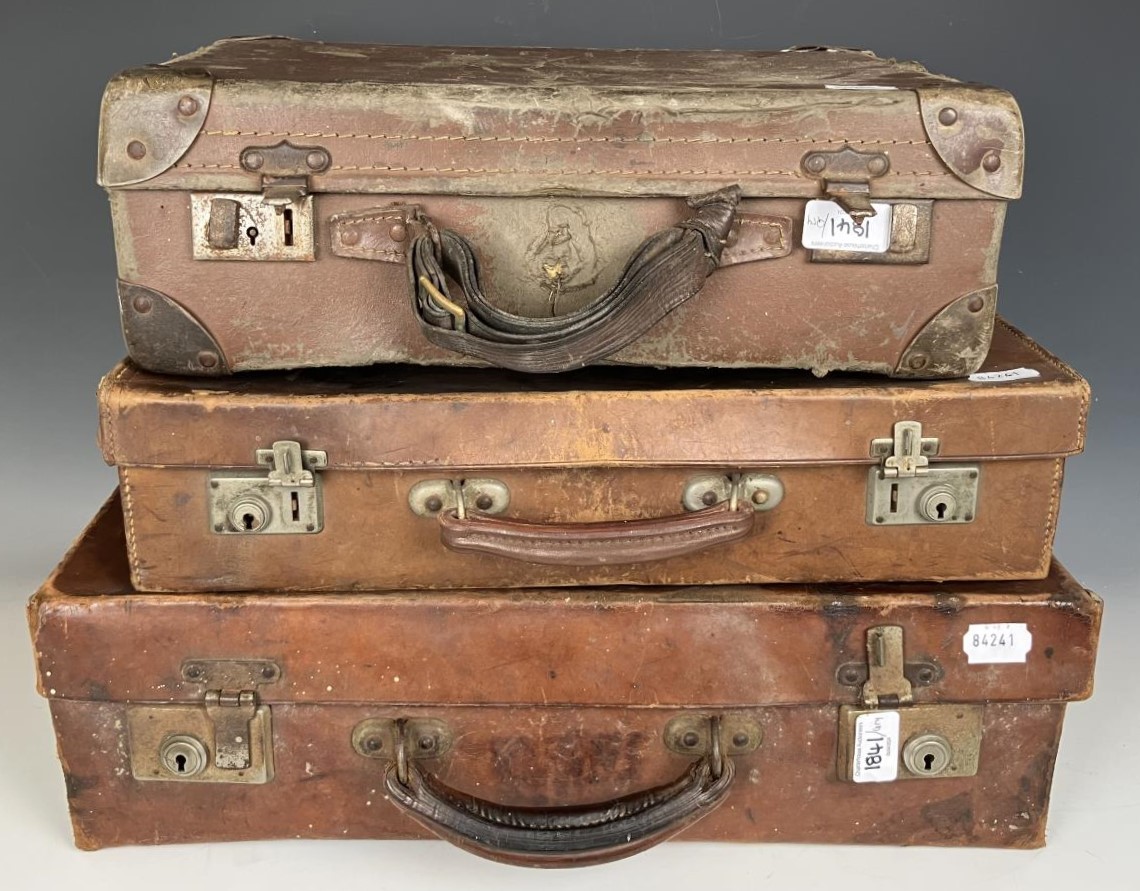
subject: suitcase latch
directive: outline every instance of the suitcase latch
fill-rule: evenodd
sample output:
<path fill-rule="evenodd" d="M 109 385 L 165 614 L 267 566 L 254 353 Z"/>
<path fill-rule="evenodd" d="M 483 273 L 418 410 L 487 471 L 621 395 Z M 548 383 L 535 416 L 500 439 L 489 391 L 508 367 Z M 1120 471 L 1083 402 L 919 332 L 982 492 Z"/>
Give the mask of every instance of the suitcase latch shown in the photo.
<path fill-rule="evenodd" d="M 326 451 L 304 450 L 296 441 L 276 441 L 270 449 L 256 449 L 255 462 L 269 468 L 268 472 L 226 470 L 211 474 L 208 485 L 209 522 L 214 533 L 224 535 L 275 534 L 313 534 L 323 529 L 323 509 L 320 478 L 316 472 L 328 466 Z"/>
<path fill-rule="evenodd" d="M 979 472 L 977 464 L 930 464 L 930 458 L 939 455 L 940 439 L 933 437 L 924 437 L 921 422 L 909 420 L 895 423 L 892 437 L 871 440 L 870 457 L 880 459 L 880 464 L 868 471 L 866 522 L 872 525 L 958 524 L 973 522 L 976 512 Z"/>
<path fill-rule="evenodd" d="M 836 202 L 857 222 L 873 216 L 876 212 L 871 202 L 870 185 L 871 181 L 886 174 L 890 167 L 889 157 L 883 152 L 866 153 L 857 151 L 848 146 L 836 151 L 810 151 L 801 158 L 801 167 L 806 174 L 820 180 L 824 195 Z"/>
<path fill-rule="evenodd" d="M 132 773 L 136 779 L 149 780 L 260 784 L 270 781 L 273 772 L 270 707 L 259 701 L 258 687 L 279 681 L 281 669 L 269 660 L 189 660 L 181 666 L 182 683 L 204 687 L 201 705 L 132 706 L 127 715 Z"/>
<path fill-rule="evenodd" d="M 839 685 L 860 687 L 860 704 L 840 707 L 837 772 L 839 779 L 857 783 L 886 782 L 903 779 L 974 776 L 977 772 L 982 734 L 983 706 L 952 703 L 914 704 L 914 689 L 936 683 L 943 678 L 942 668 L 932 661 L 904 662 L 904 629 L 899 626 L 875 626 L 866 631 L 867 662 L 841 664 L 836 675 Z"/>
<path fill-rule="evenodd" d="M 273 146 L 250 146 L 240 153 L 240 167 L 249 172 L 261 175 L 261 192 L 216 193 L 193 193 L 191 197 L 193 252 L 194 259 L 226 260 L 314 261 L 313 198 L 310 192 L 309 176 L 327 171 L 331 163 L 329 152 L 322 147 L 299 147 L 283 141 Z"/>

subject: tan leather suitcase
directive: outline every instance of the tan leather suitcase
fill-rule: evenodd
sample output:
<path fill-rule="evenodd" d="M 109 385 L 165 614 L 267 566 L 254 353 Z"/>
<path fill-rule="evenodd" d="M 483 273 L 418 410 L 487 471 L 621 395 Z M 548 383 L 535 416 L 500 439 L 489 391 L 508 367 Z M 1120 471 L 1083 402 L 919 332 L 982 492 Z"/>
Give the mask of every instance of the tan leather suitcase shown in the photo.
<path fill-rule="evenodd" d="M 1055 564 L 1046 580 L 1002 583 L 548 590 L 319 595 L 139 595 L 129 585 L 121 514 L 112 503 L 29 605 L 40 689 L 50 702 L 79 847 L 282 838 L 445 838 L 483 856 L 540 866 L 574 865 L 625 856 L 672 836 L 695 840 L 960 845 L 1033 848 L 1043 844 L 1051 780 L 1066 703 L 1090 695 L 1102 604 Z"/>
<path fill-rule="evenodd" d="M 916 63 L 880 59 L 868 52 L 819 48 L 777 52 L 693 52 L 354 46 L 264 38 L 227 40 L 163 64 L 124 72 L 108 85 L 102 109 L 99 180 L 111 195 L 125 337 L 135 363 L 158 372 L 220 375 L 231 371 L 390 362 L 445 364 L 483 362 L 526 371 L 560 371 L 602 361 L 642 365 L 848 369 L 924 379 L 966 375 L 981 365 L 993 330 L 999 245 L 1007 200 L 1021 194 L 1024 140 L 1018 107 L 1006 92 L 931 74 Z"/>
<path fill-rule="evenodd" d="M 133 579 L 141 591 L 313 590 L 889 580 L 1002 579 L 1041 577 L 1048 571 L 1065 457 L 1082 449 L 1089 392 L 1085 381 L 1003 322 L 980 380 L 896 382 L 848 374 L 819 379 L 793 372 L 585 370 L 554 379 L 489 370 L 411 368 L 235 376 L 210 382 L 150 374 L 124 363 L 105 378 L 100 390 L 103 454 L 120 469 Z"/>

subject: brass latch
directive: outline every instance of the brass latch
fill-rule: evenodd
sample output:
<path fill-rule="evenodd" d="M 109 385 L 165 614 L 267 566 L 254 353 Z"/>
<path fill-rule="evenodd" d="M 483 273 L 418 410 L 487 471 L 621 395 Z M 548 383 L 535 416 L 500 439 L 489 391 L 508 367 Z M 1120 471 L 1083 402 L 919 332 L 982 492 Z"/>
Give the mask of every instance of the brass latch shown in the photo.
<path fill-rule="evenodd" d="M 845 686 L 860 686 L 860 705 L 840 707 L 837 773 L 840 779 L 857 783 L 886 782 L 902 779 L 947 776 L 973 776 L 977 773 L 982 731 L 983 706 L 948 703 L 914 705 L 914 689 L 938 682 L 944 674 L 936 663 L 923 661 L 908 663 L 904 661 L 904 632 L 901 626 L 878 626 L 867 629 L 867 664 L 850 663 L 840 666 L 836 679 Z"/>
<path fill-rule="evenodd" d="M 270 781 L 273 771 L 270 707 L 259 701 L 258 687 L 279 681 L 281 669 L 269 660 L 191 660 L 181 665 L 182 682 L 204 687 L 201 705 L 132 706 L 127 714 L 132 772 L 135 779 L 260 784 Z"/>
<path fill-rule="evenodd" d="M 940 439 L 923 435 L 922 423 L 907 419 L 894 424 L 893 437 L 872 439 L 870 447 L 870 457 L 879 459 L 879 464 L 868 471 L 866 522 L 873 525 L 958 524 L 973 522 L 976 514 L 980 470 L 976 464 L 930 464 L 930 458 L 939 455 Z"/>
<path fill-rule="evenodd" d="M 249 146 L 239 156 L 241 169 L 260 175 L 261 192 L 213 193 L 195 193 L 191 195 L 193 245 L 194 259 L 314 261 L 313 198 L 310 192 L 310 176 L 324 172 L 331 166 L 331 156 L 325 148 L 314 146 L 302 147 L 283 141 L 273 146 Z"/>
<path fill-rule="evenodd" d="M 257 464 L 269 468 L 268 472 L 226 470 L 211 474 L 208 485 L 208 522 L 216 534 L 308 534 L 320 532 L 323 527 L 322 491 L 318 472 L 328 466 L 327 452 L 304 449 L 296 441 L 277 441 L 268 449 L 256 449 L 254 453 Z"/>
<path fill-rule="evenodd" d="M 870 187 L 871 180 L 882 176 L 888 172 L 890 165 L 889 157 L 884 152 L 864 153 L 846 146 L 838 151 L 811 151 L 804 155 L 801 161 L 801 167 L 805 173 L 820 180 L 823 194 L 837 203 L 857 222 L 876 215 L 876 211 L 871 202 Z"/>

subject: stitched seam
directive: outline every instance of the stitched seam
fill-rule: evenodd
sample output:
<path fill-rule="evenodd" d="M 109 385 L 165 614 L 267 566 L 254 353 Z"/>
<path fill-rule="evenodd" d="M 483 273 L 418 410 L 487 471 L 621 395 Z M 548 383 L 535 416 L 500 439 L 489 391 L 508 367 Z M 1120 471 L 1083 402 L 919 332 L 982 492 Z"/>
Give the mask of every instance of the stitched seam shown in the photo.
<path fill-rule="evenodd" d="M 364 222 L 379 222 L 393 220 L 403 221 L 406 220 L 406 214 L 394 213 L 393 214 L 373 216 L 356 217 L 348 216 L 331 218 L 330 222 L 345 225 L 351 225 Z"/>
<path fill-rule="evenodd" d="M 1091 389 L 1081 376 L 1071 367 L 1049 352 L 1018 329 L 999 317 L 995 321 L 1023 345 L 1028 348 L 1046 362 L 1065 375 L 1084 383 L 1078 421 L 1078 448 L 1082 450 L 1084 446 L 1087 417 L 1091 402 Z"/>
<path fill-rule="evenodd" d="M 1054 462 L 1053 486 L 1052 491 L 1048 516 L 1044 534 L 1041 556 L 1038 565 L 1038 572 L 1048 572 L 1051 556 L 1051 547 L 1055 533 L 1058 516 L 1058 510 L 1060 498 L 1060 491 L 1063 472 L 1063 459 L 1057 458 Z"/>
<path fill-rule="evenodd" d="M 803 179 L 810 179 L 797 171 L 779 170 L 715 170 L 703 169 L 649 170 L 603 169 L 599 170 L 545 170 L 537 172 L 552 176 L 578 176 L 599 175 L 632 176 L 673 175 L 730 176 L 785 176 Z M 369 171 L 427 173 L 492 174 L 532 174 L 537 171 L 508 168 L 415 167 L 391 165 L 332 165 L 329 170 L 352 171 Z M 228 164 L 210 164 L 185 162 L 176 164 L 175 168 L 192 169 L 211 169 L 244 170 L 240 165 Z M 926 177 L 952 176 L 948 173 L 937 171 L 893 171 L 888 175 Z"/>
<path fill-rule="evenodd" d="M 232 137 L 237 136 L 317 138 L 442 142 L 460 141 L 467 142 L 569 143 L 668 144 L 828 144 L 851 145 L 933 145 L 927 140 L 819 138 L 743 137 L 589 137 L 465 135 L 430 134 L 379 134 L 355 133 L 274 131 L 205 130 L 202 135 Z"/>
<path fill-rule="evenodd" d="M 379 249 L 356 247 L 343 247 L 339 249 L 346 254 L 365 253 L 374 254 L 378 254 L 402 258 L 406 257 L 406 252 L 386 249 Z"/>
<path fill-rule="evenodd" d="M 133 577 L 141 582 L 141 567 L 137 551 L 132 490 L 127 467 L 121 465 L 120 469 L 122 481 L 123 498 L 127 523 L 127 537 L 128 553 Z"/>

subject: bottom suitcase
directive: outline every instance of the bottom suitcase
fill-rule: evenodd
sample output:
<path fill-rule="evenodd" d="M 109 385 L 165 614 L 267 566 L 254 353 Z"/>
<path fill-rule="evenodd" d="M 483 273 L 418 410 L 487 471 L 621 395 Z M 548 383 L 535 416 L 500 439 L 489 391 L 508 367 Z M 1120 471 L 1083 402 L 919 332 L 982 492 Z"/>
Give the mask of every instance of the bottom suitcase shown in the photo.
<path fill-rule="evenodd" d="M 1091 688 L 1102 604 L 1055 564 L 1046 580 L 1004 583 L 534 590 L 318 595 L 146 595 L 131 590 L 119 504 L 106 506 L 28 607 L 42 693 L 50 700 L 78 846 L 88 849 L 114 845 L 280 838 L 404 838 L 440 836 L 486 857 L 531 865 L 571 865 L 615 859 L 677 834 L 686 839 L 1037 847 L 1043 843 L 1047 802 L 1066 702 L 1086 698 Z"/>

